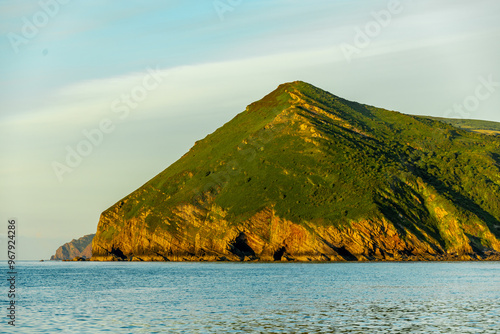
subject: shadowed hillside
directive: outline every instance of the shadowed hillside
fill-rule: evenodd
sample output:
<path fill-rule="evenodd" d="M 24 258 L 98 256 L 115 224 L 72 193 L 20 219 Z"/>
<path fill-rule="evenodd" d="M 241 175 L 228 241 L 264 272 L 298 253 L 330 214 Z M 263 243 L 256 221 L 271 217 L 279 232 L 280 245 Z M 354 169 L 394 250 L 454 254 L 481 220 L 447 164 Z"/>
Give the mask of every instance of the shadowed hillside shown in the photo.
<path fill-rule="evenodd" d="M 92 240 L 96 234 L 90 234 L 85 236 L 78 239 L 74 239 L 58 248 L 55 254 L 51 258 L 51 260 L 71 260 L 77 257 L 85 258 L 90 259 L 92 255 Z"/>

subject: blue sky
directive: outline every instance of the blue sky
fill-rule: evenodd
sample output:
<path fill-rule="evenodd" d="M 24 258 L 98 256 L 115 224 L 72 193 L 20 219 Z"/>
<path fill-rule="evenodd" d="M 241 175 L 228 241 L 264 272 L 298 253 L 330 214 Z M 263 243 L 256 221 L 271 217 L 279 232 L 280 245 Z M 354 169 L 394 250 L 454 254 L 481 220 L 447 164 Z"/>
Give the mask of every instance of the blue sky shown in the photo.
<path fill-rule="evenodd" d="M 472 118 L 500 121 L 500 43 L 500 4 L 495 0 L 464 1 L 460 0 L 420 1 L 329 0 L 299 1 L 295 0 L 187 1 L 86 1 L 56 0 L 26 1 L 0 0 L 0 218 L 5 226 L 9 216 L 19 219 L 19 254 L 22 259 L 49 258 L 62 243 L 95 231 L 100 213 L 154 176 L 185 153 L 195 142 L 212 132 L 283 82 L 303 80 L 348 99 L 411 114 Z M 53 167 L 54 162 L 65 164 L 68 147 L 74 149 L 105 120 L 112 121 L 113 129 L 104 135 L 76 167 L 59 178 Z M 113 103 L 124 107 L 123 96 L 146 91 L 147 96 L 128 107 L 127 116 L 113 108 Z M 459 113 L 452 106 L 466 103 L 469 109 Z M 368 36 L 368 44 L 359 43 L 359 30 Z M 356 48 L 357 52 L 346 57 L 346 48 Z M 0 233 L 1 243 L 5 244 L 5 228 Z M 474 100 L 480 85 L 481 99 Z M 151 89 L 144 90 L 145 79 Z"/>

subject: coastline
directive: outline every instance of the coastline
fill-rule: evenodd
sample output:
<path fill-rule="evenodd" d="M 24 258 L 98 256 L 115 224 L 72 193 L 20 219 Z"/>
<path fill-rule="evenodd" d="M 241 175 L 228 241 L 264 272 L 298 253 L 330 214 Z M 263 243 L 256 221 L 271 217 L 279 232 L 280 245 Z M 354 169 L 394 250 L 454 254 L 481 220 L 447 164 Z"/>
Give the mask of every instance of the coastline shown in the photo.
<path fill-rule="evenodd" d="M 260 258 L 256 257 L 245 257 L 242 259 L 234 256 L 230 257 L 224 256 L 209 256 L 205 257 L 191 256 L 175 256 L 167 257 L 156 255 L 148 255 L 132 256 L 125 258 L 121 258 L 114 256 L 95 256 L 82 261 L 101 262 L 198 262 L 247 262 L 270 263 L 345 263 L 349 262 L 353 263 L 368 262 L 372 262 L 376 263 L 381 262 L 470 262 L 490 262 L 500 261 L 500 253 L 495 253 L 491 252 L 491 254 L 481 256 L 477 254 L 467 254 L 463 255 L 451 254 L 430 257 L 420 256 L 409 256 L 389 258 L 369 258 L 362 256 L 360 258 L 349 260 L 335 258 L 333 259 L 323 255 L 315 256 L 285 257 L 279 260 L 275 260 L 271 258 L 267 257 Z M 67 260 L 71 262 L 76 260 Z"/>

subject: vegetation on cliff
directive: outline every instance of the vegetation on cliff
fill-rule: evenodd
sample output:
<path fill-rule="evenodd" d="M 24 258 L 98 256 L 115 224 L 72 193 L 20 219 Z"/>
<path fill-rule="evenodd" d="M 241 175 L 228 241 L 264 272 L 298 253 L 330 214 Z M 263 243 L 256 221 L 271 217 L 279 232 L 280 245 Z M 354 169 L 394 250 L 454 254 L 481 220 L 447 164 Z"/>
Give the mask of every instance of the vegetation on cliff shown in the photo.
<path fill-rule="evenodd" d="M 250 105 L 232 120 L 199 142 L 180 159 L 144 185 L 102 213 L 93 243 L 93 260 L 333 260 L 423 260 L 496 258 L 500 249 L 500 137 L 455 128 L 449 121 L 409 115 L 348 101 L 303 82 L 295 82 L 282 85 L 261 100 Z"/>

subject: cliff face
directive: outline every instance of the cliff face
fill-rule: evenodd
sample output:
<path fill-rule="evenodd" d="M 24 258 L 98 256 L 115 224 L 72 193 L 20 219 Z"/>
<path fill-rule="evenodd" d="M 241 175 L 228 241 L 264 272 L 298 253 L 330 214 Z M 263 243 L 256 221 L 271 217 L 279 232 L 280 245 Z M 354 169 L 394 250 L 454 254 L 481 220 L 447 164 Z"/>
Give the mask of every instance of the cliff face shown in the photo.
<path fill-rule="evenodd" d="M 362 105 L 342 99 L 303 82 L 283 84 L 263 99 L 248 106 L 246 110 L 212 134 L 200 141 L 180 159 L 143 186 L 102 213 L 92 245 L 94 260 L 144 260 L 197 261 L 201 260 L 268 261 L 441 260 L 498 259 L 500 250 L 500 138 L 464 131 L 442 122 Z"/>
<path fill-rule="evenodd" d="M 51 258 L 51 260 L 71 260 L 76 257 L 80 257 L 90 259 L 92 256 L 92 241 L 95 235 L 96 234 L 90 234 L 78 239 L 74 239 L 58 248 L 55 254 Z"/>

